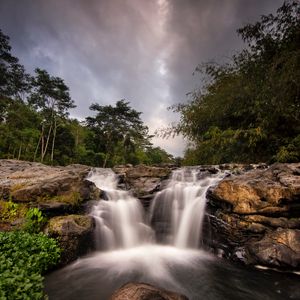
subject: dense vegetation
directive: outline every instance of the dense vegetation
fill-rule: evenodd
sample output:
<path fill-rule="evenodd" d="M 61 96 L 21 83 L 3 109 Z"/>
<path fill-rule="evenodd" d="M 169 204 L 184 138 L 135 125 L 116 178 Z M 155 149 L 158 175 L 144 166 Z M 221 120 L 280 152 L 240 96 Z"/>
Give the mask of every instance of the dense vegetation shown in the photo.
<path fill-rule="evenodd" d="M 167 152 L 158 147 L 153 147 L 150 141 L 152 136 L 148 134 L 148 129 L 142 122 L 140 118 L 141 113 L 130 107 L 129 103 L 124 100 L 118 101 L 115 106 L 102 106 L 96 103 L 91 105 L 90 109 L 96 112 L 96 116 L 86 118 L 85 123 L 69 117 L 69 110 L 75 107 L 74 101 L 71 97 L 69 89 L 61 78 L 50 75 L 47 71 L 37 68 L 33 76 L 26 73 L 24 66 L 20 64 L 18 59 L 12 55 L 8 37 L 0 31 L 0 158 L 11 158 L 38 161 L 46 163 L 64 165 L 72 163 L 81 163 L 96 166 L 111 166 L 116 164 L 133 163 L 157 164 L 165 162 L 171 162 L 172 158 Z"/>
<path fill-rule="evenodd" d="M 60 251 L 55 241 L 42 234 L 32 234 L 25 232 L 17 231 L 15 232 L 0 232 L 0 299 L 15 300 L 19 299 L 22 300 L 26 299 L 31 300 L 44 299 L 43 288 L 43 279 L 42 274 L 57 263 L 60 255 Z"/>
<path fill-rule="evenodd" d="M 250 24 L 238 30 L 238 33 L 247 44 L 246 48 L 232 57 L 230 63 L 222 64 L 211 63 L 200 65 L 196 70 L 202 72 L 204 76 L 203 87 L 190 94 L 191 100 L 186 104 L 178 105 L 172 108 L 181 114 L 181 121 L 175 126 L 166 130 L 164 134 L 181 133 L 191 141 L 190 147 L 185 152 L 184 164 L 215 164 L 229 162 L 296 162 L 300 160 L 300 19 L 300 1 L 286 1 L 277 11 L 277 15 L 262 16 L 260 21 L 254 24 Z"/>

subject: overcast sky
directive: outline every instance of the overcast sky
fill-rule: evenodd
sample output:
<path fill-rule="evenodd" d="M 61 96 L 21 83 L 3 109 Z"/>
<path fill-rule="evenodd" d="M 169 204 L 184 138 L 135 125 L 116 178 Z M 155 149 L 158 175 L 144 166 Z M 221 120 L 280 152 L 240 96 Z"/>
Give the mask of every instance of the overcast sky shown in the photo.
<path fill-rule="evenodd" d="M 0 0 L 0 27 L 5 34 L 10 36 L 13 52 L 30 73 L 37 67 L 46 69 L 51 75 L 62 77 L 69 87 L 78 108 L 71 111 L 71 116 L 82 119 L 91 114 L 89 108 L 91 103 L 97 102 L 101 105 L 112 104 L 124 97 L 135 110 L 143 112 L 142 119 L 149 127 L 151 132 L 177 120 L 179 116 L 166 109 L 172 104 L 187 101 L 186 94 L 200 85 L 199 77 L 192 75 L 195 68 L 199 63 L 213 60 L 221 62 L 227 59 L 244 45 L 236 33 L 236 29 L 250 22 L 257 21 L 262 14 L 274 13 L 283 2 L 282 0 Z M 163 140 L 156 137 L 153 142 L 175 155 L 182 155 L 184 144 L 181 138 Z"/>

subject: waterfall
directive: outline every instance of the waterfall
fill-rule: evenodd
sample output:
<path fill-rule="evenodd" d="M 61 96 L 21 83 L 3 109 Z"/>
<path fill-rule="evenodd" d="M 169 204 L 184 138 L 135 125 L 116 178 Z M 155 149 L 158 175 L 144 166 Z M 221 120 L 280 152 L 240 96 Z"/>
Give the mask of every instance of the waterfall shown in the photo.
<path fill-rule="evenodd" d="M 93 206 L 91 213 L 96 222 L 96 227 L 95 231 L 96 237 L 96 248 L 98 249 L 109 250 L 119 248 L 130 248 L 151 241 L 153 234 L 152 229 L 146 225 L 143 208 L 139 200 L 133 197 L 126 191 L 118 190 L 117 187 L 117 177 L 111 169 L 94 168 L 90 173 L 87 179 L 95 183 L 96 186 L 106 194 L 107 201 L 102 200 Z"/>
<path fill-rule="evenodd" d="M 173 245 L 180 248 L 198 248 L 200 244 L 202 224 L 205 213 L 206 195 L 208 189 L 219 181 L 224 177 L 224 173 L 211 174 L 208 172 L 202 172 L 194 168 L 183 168 L 173 172 L 172 178 L 166 188 L 157 194 L 152 203 L 150 211 L 150 221 L 158 234 L 159 240 L 165 243 Z"/>
<path fill-rule="evenodd" d="M 107 201 L 102 200 L 92 207 L 91 215 L 96 219 L 96 228 L 95 232 L 96 236 L 97 249 L 110 250 L 120 248 L 130 248 L 148 243 L 154 243 L 156 234 L 156 241 L 160 242 L 180 248 L 198 248 L 201 240 L 201 228 L 205 212 L 206 194 L 209 187 L 214 185 L 224 177 L 223 173 L 212 174 L 208 172 L 202 172 L 195 168 L 185 168 L 173 171 L 173 175 L 166 188 L 156 195 L 151 205 L 148 219 L 145 218 L 144 210 L 139 200 L 131 196 L 129 192 L 117 189 L 117 177 L 113 171 L 109 169 L 105 169 L 95 168 L 89 173 L 88 180 L 94 182 L 97 187 L 105 192 Z"/>

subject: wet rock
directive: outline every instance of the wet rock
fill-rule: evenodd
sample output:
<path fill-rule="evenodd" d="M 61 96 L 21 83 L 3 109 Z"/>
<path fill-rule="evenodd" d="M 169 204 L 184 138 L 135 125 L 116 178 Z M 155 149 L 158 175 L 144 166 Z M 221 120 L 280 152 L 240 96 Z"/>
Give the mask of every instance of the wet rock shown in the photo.
<path fill-rule="evenodd" d="M 279 228 L 274 232 L 270 232 L 266 235 L 261 240 L 249 243 L 246 248 L 249 251 L 251 259 L 253 259 L 253 263 L 259 264 L 267 266 L 283 268 L 291 268 L 291 267 L 296 269 L 300 267 L 300 230 L 284 229 Z"/>
<path fill-rule="evenodd" d="M 115 172 L 120 176 L 120 180 L 121 184 L 125 184 L 127 190 L 131 190 L 134 195 L 135 196 L 141 199 L 146 199 L 147 205 L 150 203 L 148 203 L 153 197 L 154 193 L 161 189 L 161 185 L 164 179 L 168 178 L 171 173 L 171 168 L 167 167 L 158 167 L 142 165 L 134 166 L 129 166 L 118 166 L 113 168 L 114 172 Z"/>
<path fill-rule="evenodd" d="M 171 172 L 170 168 L 155 167 L 143 165 L 138 165 L 138 166 L 131 168 L 128 171 L 127 169 L 126 176 L 128 178 L 135 178 L 146 177 L 163 178 L 167 177 Z"/>
<path fill-rule="evenodd" d="M 300 217 L 300 176 L 293 175 L 300 170 L 300 163 L 296 163 L 294 164 L 275 164 L 266 170 L 255 170 L 247 172 L 239 176 L 234 176 L 226 179 L 219 183 L 217 187 L 210 193 L 210 198 L 217 201 L 224 202 L 230 205 L 232 212 L 240 214 L 247 214 L 282 215 L 287 214 L 293 210 L 293 213 L 298 212 Z"/>
<path fill-rule="evenodd" d="M 216 253 L 221 253 L 223 257 L 236 261 L 241 261 L 247 264 L 262 264 L 270 267 L 299 269 L 298 254 L 292 251 L 298 251 L 300 220 L 300 176 L 296 174 L 300 171 L 300 163 L 293 164 L 275 164 L 266 169 L 262 167 L 245 172 L 240 175 L 233 175 L 224 179 L 214 188 L 207 193 L 208 198 L 207 213 L 204 226 L 204 240 L 206 245 Z"/>
<path fill-rule="evenodd" d="M 188 300 L 188 298 L 184 296 L 177 293 L 161 289 L 153 286 L 149 284 L 141 283 L 127 283 L 119 289 L 112 294 L 110 300 L 141 300 Z"/>
<path fill-rule="evenodd" d="M 45 229 L 45 233 L 54 238 L 58 240 L 61 250 L 62 248 L 61 261 L 61 265 L 64 265 L 78 258 L 79 256 L 84 254 L 92 248 L 92 234 L 95 226 L 93 218 L 89 216 L 77 215 L 69 215 L 65 216 L 61 216 L 55 217 L 50 219 Z"/>

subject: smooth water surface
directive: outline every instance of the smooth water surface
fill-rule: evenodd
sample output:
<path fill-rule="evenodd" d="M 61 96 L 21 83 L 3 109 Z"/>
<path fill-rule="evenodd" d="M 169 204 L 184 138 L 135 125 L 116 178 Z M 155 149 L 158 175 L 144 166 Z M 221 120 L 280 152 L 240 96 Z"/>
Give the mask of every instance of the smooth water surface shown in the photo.
<path fill-rule="evenodd" d="M 97 252 L 47 276 L 46 281 L 46 292 L 51 300 L 107 300 L 114 291 L 127 282 L 143 282 L 184 294 L 191 300 L 199 300 L 203 299 L 210 300 L 233 300 L 237 299 L 270 300 L 300 299 L 300 276 L 280 273 L 246 269 L 237 267 L 216 258 L 200 250 L 186 250 L 168 246 L 146 245 L 140 247 L 106 252 Z"/>

